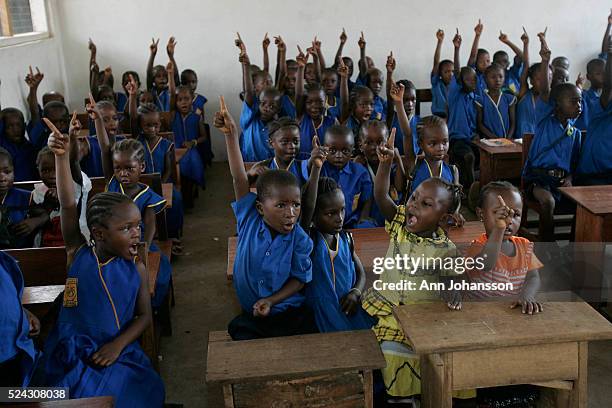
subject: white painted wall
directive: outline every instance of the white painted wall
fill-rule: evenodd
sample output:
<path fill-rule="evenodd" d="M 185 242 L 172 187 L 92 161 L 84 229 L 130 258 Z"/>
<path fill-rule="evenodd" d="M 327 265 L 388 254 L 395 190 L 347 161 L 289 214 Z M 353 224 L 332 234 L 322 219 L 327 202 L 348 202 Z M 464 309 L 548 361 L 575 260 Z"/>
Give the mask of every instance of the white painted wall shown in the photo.
<path fill-rule="evenodd" d="M 574 0 L 519 0 L 485 3 L 479 0 L 450 1 L 446 0 L 390 0 L 374 2 L 363 0 L 254 1 L 246 0 L 103 0 L 49 0 L 51 7 L 56 9 L 64 52 L 69 104 L 80 108 L 88 87 L 88 36 L 98 45 L 98 62 L 101 68 L 111 64 L 117 79 L 124 70 L 134 69 L 140 73 L 143 81 L 151 36 L 161 37 L 157 62 L 166 64 L 165 43 L 171 34 L 177 38 L 176 60 L 181 70 L 188 67 L 197 71 L 200 80 L 199 91 L 208 97 L 207 114 L 209 119 L 218 106 L 218 94 L 224 94 L 236 119 L 240 111 L 238 95 L 241 88 L 241 72 L 233 42 L 235 31 L 239 31 L 247 45 L 252 62 L 261 65 L 261 40 L 266 30 L 271 35 L 282 34 L 289 47 L 289 56 L 294 57 L 296 42 L 306 47 L 316 33 L 321 40 L 327 60 L 331 62 L 336 50 L 340 29 L 345 27 L 350 37 L 344 52 L 356 60 L 358 56 L 357 41 L 360 29 L 364 31 L 368 44 L 368 54 L 383 68 L 387 53 L 392 49 L 399 63 L 396 78 L 410 78 L 419 87 L 428 87 L 437 27 L 442 28 L 448 33 L 442 57 L 452 58 L 451 38 L 456 26 L 463 35 L 462 59 L 467 59 L 473 36 L 473 28 L 478 18 L 482 18 L 485 29 L 480 45 L 492 52 L 504 47 L 497 39 L 501 28 L 516 42 L 520 43 L 521 24 L 526 27 L 532 39 L 531 55 L 537 56 L 536 33 L 547 26 L 549 43 L 554 55 L 567 55 L 572 62 L 571 74 L 574 78 L 589 60 L 599 52 L 610 6 L 609 0 L 592 0 L 577 7 Z M 0 65 L 3 82 L 16 79 L 22 81 L 23 70 L 37 59 L 48 73 L 45 86 L 51 83 L 60 70 L 49 50 L 58 48 L 53 39 L 46 49 L 31 48 L 23 52 L 0 50 L 2 61 L 7 52 L 15 53 L 15 59 Z M 216 158 L 224 158 L 224 141 L 216 131 L 213 135 Z M 9 102 L 18 98 L 14 85 L 10 85 Z M 273 68 L 277 49 L 271 44 L 270 51 Z"/>

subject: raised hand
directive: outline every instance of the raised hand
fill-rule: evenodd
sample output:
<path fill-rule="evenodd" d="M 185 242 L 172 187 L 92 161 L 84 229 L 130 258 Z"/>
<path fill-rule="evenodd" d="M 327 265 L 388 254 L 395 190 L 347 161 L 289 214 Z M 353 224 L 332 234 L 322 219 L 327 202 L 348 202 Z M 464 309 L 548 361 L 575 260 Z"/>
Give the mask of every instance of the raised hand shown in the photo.
<path fill-rule="evenodd" d="M 96 46 L 90 37 L 88 43 L 88 48 L 93 55 L 95 55 L 97 51 L 97 47 Z"/>
<path fill-rule="evenodd" d="M 547 28 L 546 26 L 544 31 L 537 34 L 537 35 L 540 40 L 540 42 L 545 42 L 546 40 L 546 36 Z"/>
<path fill-rule="evenodd" d="M 348 37 L 347 36 L 345 29 L 343 28 L 339 38 L 340 38 L 340 42 L 341 44 L 345 44 L 347 40 Z"/>
<path fill-rule="evenodd" d="M 246 49 L 245 45 L 238 31 L 237 33 L 237 37 L 234 42 L 237 47 L 241 50 L 241 52 L 245 51 Z"/>
<path fill-rule="evenodd" d="M 391 89 L 390 94 L 393 101 L 403 103 L 403 100 L 405 89 L 404 85 L 400 83 L 399 85 L 395 83 L 391 85 Z"/>
<path fill-rule="evenodd" d="M 328 154 L 328 152 L 326 148 L 320 145 L 318 136 L 314 136 L 312 142 L 313 150 L 312 148 L 310 162 L 314 164 L 316 167 L 321 168 Z"/>
<path fill-rule="evenodd" d="M 586 79 L 581 73 L 580 71 L 575 82 L 575 83 L 578 88 L 583 89 Z"/>
<path fill-rule="evenodd" d="M 105 68 L 103 72 L 104 79 L 105 81 L 109 79 L 112 75 L 112 68 L 109 66 Z"/>
<path fill-rule="evenodd" d="M 173 65 L 172 61 L 169 61 L 166 66 L 166 70 L 169 76 L 174 76 L 174 63 Z"/>
<path fill-rule="evenodd" d="M 61 156 L 68 152 L 70 147 L 70 138 L 66 135 L 62 134 L 48 118 L 43 118 L 44 122 L 51 131 L 51 133 L 48 138 L 47 144 L 51 151 L 57 156 Z M 76 111 L 73 114 L 73 119 L 76 119 Z"/>
<path fill-rule="evenodd" d="M 395 70 L 396 66 L 396 61 L 394 58 L 392 50 L 387 58 L 386 67 L 388 73 L 392 73 Z"/>
<path fill-rule="evenodd" d="M 177 42 L 173 36 L 169 38 L 166 49 L 168 55 L 171 59 L 174 55 L 174 53 Z"/>
<path fill-rule="evenodd" d="M 69 136 L 74 137 L 76 138 L 82 128 L 82 123 L 78 120 L 76 111 L 73 111 L 73 114 L 70 121 L 69 128 Z M 92 100 L 93 98 L 91 97 L 91 93 L 90 96 Z"/>
<path fill-rule="evenodd" d="M 337 72 L 340 77 L 344 77 L 348 78 L 349 70 L 347 66 L 345 64 L 342 58 L 343 57 L 340 57 L 337 69 Z"/>
<path fill-rule="evenodd" d="M 214 122 L 214 126 L 227 136 L 233 134 L 237 130 L 236 124 L 229 111 L 227 107 L 223 96 L 220 96 L 220 110 L 215 113 Z"/>
<path fill-rule="evenodd" d="M 525 28 L 526 27 L 522 27 L 523 29 L 523 33 L 520 38 L 524 45 L 529 43 L 529 37 L 527 32 Z"/>
<path fill-rule="evenodd" d="M 244 65 L 250 65 L 250 60 L 246 51 L 246 49 L 243 49 L 240 54 L 239 57 L 239 62 Z"/>
<path fill-rule="evenodd" d="M 507 43 L 508 42 L 508 38 L 507 34 L 504 33 L 500 30 L 499 40 L 503 43 Z"/>
<path fill-rule="evenodd" d="M 550 60 L 551 55 L 551 51 L 548 47 L 545 41 L 546 40 L 544 40 L 541 45 L 541 48 L 539 54 L 543 60 L 547 61 Z"/>
<path fill-rule="evenodd" d="M 126 85 L 126 91 L 127 89 L 129 95 L 133 95 L 137 94 L 138 90 L 138 87 L 136 82 L 132 75 L 130 74 L 128 78 L 128 81 Z"/>
<path fill-rule="evenodd" d="M 481 19 L 479 19 L 477 24 L 474 29 L 476 35 L 481 35 L 483 31 L 484 27 L 481 21 Z"/>
<path fill-rule="evenodd" d="M 390 135 L 386 143 L 382 144 L 377 147 L 377 155 L 380 163 L 389 163 L 393 161 L 395 155 L 395 151 L 394 147 L 395 143 L 396 128 L 392 128 Z"/>
<path fill-rule="evenodd" d="M 27 85 L 31 88 L 37 88 L 44 77 L 44 74 L 40 72 L 39 68 L 38 67 L 34 68 L 36 69 L 36 74 L 33 73 L 32 68 L 33 67 L 29 66 L 29 72 L 26 76 L 25 81 Z"/>
<path fill-rule="evenodd" d="M 512 221 L 512 217 L 514 216 L 514 210 L 507 206 L 502 197 L 499 195 L 497 196 L 499 204 L 494 210 L 496 227 L 500 229 L 506 229 L 508 225 L 510 225 Z"/>
<path fill-rule="evenodd" d="M 436 37 L 439 42 L 442 42 L 444 40 L 445 34 L 443 30 L 442 29 L 438 29 L 436 33 Z"/>
<path fill-rule="evenodd" d="M 279 51 L 286 51 L 286 45 L 281 36 L 279 35 L 274 37 L 275 42 L 274 40 L 276 46 Z"/>
<path fill-rule="evenodd" d="M 263 40 L 262 43 L 263 48 L 266 49 L 268 48 L 271 42 L 271 41 L 268 36 L 268 32 L 266 32 Z"/>
<path fill-rule="evenodd" d="M 612 7 L 610 10 L 610 13 L 608 17 L 608 25 L 612 25 Z"/>
<path fill-rule="evenodd" d="M 305 55 L 299 45 L 297 45 L 298 51 L 299 52 L 297 56 L 296 57 L 296 61 L 299 67 L 305 67 L 308 61 L 309 55 L 311 54 L 307 53 Z"/>
<path fill-rule="evenodd" d="M 93 120 L 95 120 L 101 117 L 100 112 L 96 105 L 93 95 L 89 92 L 88 102 L 86 105 L 86 111 L 89 115 L 89 117 Z"/>
<path fill-rule="evenodd" d="M 459 48 L 461 45 L 462 41 L 462 37 L 459 33 L 459 31 L 457 27 L 455 36 L 454 36 L 452 41 L 455 48 Z"/>
<path fill-rule="evenodd" d="M 358 41 L 358 45 L 360 49 L 361 49 L 365 48 L 366 44 L 366 42 L 363 31 L 361 31 L 361 33 L 360 37 Z"/>
<path fill-rule="evenodd" d="M 270 301 L 264 298 L 259 300 L 253 305 L 253 315 L 256 317 L 264 317 L 268 316 L 271 310 L 272 305 Z"/>
<path fill-rule="evenodd" d="M 152 40 L 152 42 L 149 47 L 150 49 L 150 53 L 155 55 L 157 53 L 158 49 L 158 45 L 160 40 L 159 37 L 156 41 L 153 37 Z"/>
<path fill-rule="evenodd" d="M 313 41 L 312 43 L 312 47 L 313 47 L 315 51 L 319 51 L 321 48 L 321 41 L 317 39 L 317 36 L 315 36 Z"/>

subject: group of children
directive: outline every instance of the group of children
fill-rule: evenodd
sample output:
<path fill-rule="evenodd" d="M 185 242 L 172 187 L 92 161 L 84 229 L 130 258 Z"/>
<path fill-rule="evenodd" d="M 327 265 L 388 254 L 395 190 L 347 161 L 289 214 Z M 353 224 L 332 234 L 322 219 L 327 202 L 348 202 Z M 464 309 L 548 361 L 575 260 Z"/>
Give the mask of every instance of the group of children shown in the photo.
<path fill-rule="evenodd" d="M 459 212 L 463 191 L 474 184 L 478 153 L 472 142 L 477 138 L 521 138 L 524 133 L 536 134 L 523 172 L 528 195 L 539 201 L 544 211 L 541 222 L 552 224 L 552 214 L 560 199 L 557 187 L 574 182 L 612 184 L 612 165 L 598 150 L 604 149 L 612 129 L 611 14 L 600 56 L 586 66 L 591 88 L 582 92 L 583 78 L 575 85 L 568 82 L 566 57 L 551 58 L 544 31 L 539 33 L 541 62 L 529 66 L 529 36 L 524 31 L 522 51 L 500 32 L 500 40 L 516 53 L 512 68 L 506 52 L 496 51 L 491 64 L 488 51 L 477 48 L 484 27 L 479 20 L 468 65 L 460 66 L 461 34 L 454 35 L 454 61 L 439 59 L 444 33 L 439 29 L 432 73 L 432 116 L 416 116 L 416 88 L 410 80 L 393 80 L 396 62 L 392 52 L 385 61 L 386 76 L 366 54 L 366 37 L 361 33 L 357 81 L 352 82 L 354 62 L 342 53 L 348 37 L 343 29 L 333 66 L 327 67 L 318 38 L 293 60 L 286 58 L 287 46 L 280 36 L 273 38 L 279 53 L 274 79 L 269 73 L 268 36 L 263 39 L 264 69 L 251 64 L 242 38 L 236 39 L 243 76 L 242 111 L 237 124 L 222 99 L 213 121 L 225 138 L 236 201 L 232 205 L 237 221 L 238 242 L 233 277 L 242 313 L 229 323 L 228 331 L 233 340 L 372 328 L 388 362 L 381 375 L 386 395 L 395 402 L 420 394 L 419 360 L 391 311 L 397 305 L 440 299 L 439 292 L 366 288 L 366 271 L 354 249 L 351 228 L 384 226 L 391 237 L 387 258 L 410 253 L 435 258 L 468 256 L 486 258 L 484 268 L 468 270 L 465 277 L 453 270 L 388 268 L 381 278 L 390 283 L 405 280 L 443 282 L 449 279 L 514 284 L 511 291 L 446 292 L 443 299 L 451 310 L 461 311 L 462 299 L 507 296 L 527 315 L 543 312 L 537 297 L 540 263 L 529 240 L 516 236 L 523 212 L 523 193 L 510 183 L 497 181 L 479 188 L 476 211 L 486 230 L 461 254 L 445 232 L 449 225 L 461 226 L 464 221 Z M 165 200 L 139 181 L 142 173 L 159 173 L 163 182 L 174 182 L 174 147 L 187 148 L 179 163 L 182 191 L 175 190 L 167 224 L 180 252 L 183 199 L 189 208 L 195 187 L 204 185 L 204 167 L 213 157 L 204 113 L 205 97 L 196 93 L 198 79 L 193 69 L 179 72 L 174 57 L 175 39 L 167 43 L 168 66 L 154 65 L 159 40 L 152 40 L 147 71 L 147 90 L 141 92 L 138 74 L 129 70 L 122 75 L 123 92 L 114 93 L 112 69 L 100 70 L 96 62 L 96 47 L 90 39 L 89 135 L 83 135 L 82 126 L 57 93 L 44 94 L 42 109 L 37 102 L 37 89 L 44 76 L 38 69 L 28 72 L 30 122 L 15 108 L 0 111 L 0 194 L 2 198 L 0 241 L 4 248 L 31 247 L 35 237 L 40 245 L 65 245 L 68 257 L 67 281 L 57 320 L 40 355 L 31 339 L 41 330 L 39 320 L 20 305 L 24 281 L 16 261 L 4 253 L 0 257 L 0 301 L 7 312 L 1 315 L 0 386 L 29 385 L 37 367 L 35 383 L 69 387 L 71 397 L 114 395 L 118 406 L 161 406 L 164 399 L 163 382 L 136 341 L 151 323 L 152 312 L 168 291 L 171 278 L 169 260 L 163 256 L 152 300 L 138 246 L 145 241 L 155 252 L 155 215 L 165 207 Z M 91 177 L 105 177 L 108 191 L 91 196 Z M 174 141 L 161 135 L 162 112 L 168 112 Z M 41 180 L 32 193 L 13 187 L 14 181 Z M 470 398 L 474 391 L 456 393 L 457 397 Z M 386 80 L 386 100 L 380 95 Z"/>

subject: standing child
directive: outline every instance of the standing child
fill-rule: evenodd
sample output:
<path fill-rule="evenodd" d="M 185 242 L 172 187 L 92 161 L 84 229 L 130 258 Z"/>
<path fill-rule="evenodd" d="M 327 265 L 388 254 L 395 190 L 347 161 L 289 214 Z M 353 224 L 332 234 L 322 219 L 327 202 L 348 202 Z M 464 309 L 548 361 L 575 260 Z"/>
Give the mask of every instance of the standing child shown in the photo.
<path fill-rule="evenodd" d="M 513 138 L 515 129 L 516 97 L 512 94 L 503 92 L 502 88 L 504 85 L 504 69 L 499 65 L 493 63 L 485 70 L 485 76 L 487 87 L 475 101 L 477 114 L 477 123 L 479 132 L 481 137 L 489 139 L 498 138 Z"/>
<path fill-rule="evenodd" d="M 257 183 L 257 194 L 249 192 L 249 184 L 238 144 L 238 130 L 221 97 L 221 110 L 215 114 L 215 124 L 225 135 L 236 200 L 232 205 L 236 215 L 239 239 L 234 266 L 234 284 L 243 312 L 229 323 L 228 331 L 233 340 L 244 340 L 265 337 L 304 334 L 317 332 L 312 311 L 304 305 L 304 297 L 300 290 L 312 279 L 312 265 L 310 257 L 313 247 L 311 240 L 298 223 L 301 207 L 301 194 L 297 180 L 291 173 L 281 170 L 268 171 L 259 176 Z"/>
<path fill-rule="evenodd" d="M 197 144 L 197 149 L 200 154 L 204 164 L 207 166 L 211 165 L 214 155 L 212 151 L 212 146 L 210 137 L 205 124 L 205 114 L 204 107 L 207 102 L 207 97 L 196 92 L 198 84 L 198 77 L 194 70 L 190 69 L 186 69 L 181 72 L 181 85 L 186 86 L 190 89 L 193 100 L 192 101 L 192 110 L 195 114 L 200 116 L 200 132 L 204 136 L 202 143 Z"/>
<path fill-rule="evenodd" d="M 15 173 L 15 181 L 20 181 L 37 180 L 37 175 L 35 169 L 36 153 L 35 148 L 25 136 L 26 128 L 24 117 L 22 112 L 15 108 L 5 108 L 0 113 L 0 122 L 4 123 L 0 131 L 0 146 L 7 150 L 11 155 L 15 164 L 16 162 Z"/>
<path fill-rule="evenodd" d="M 116 193 L 99 193 L 90 200 L 87 207 L 87 222 L 92 238 L 90 247 L 80 233 L 78 212 L 71 179 L 69 157 L 71 138 L 62 134 L 47 120 L 54 133 L 49 139 L 49 146 L 55 155 L 58 198 L 60 202 L 62 231 L 66 245 L 68 275 L 63 302 L 56 325 L 48 338 L 45 346 L 46 362 L 46 381 L 48 386 L 68 387 L 70 398 L 78 398 L 111 395 L 117 407 L 147 406 L 162 407 L 164 400 L 164 385 L 137 341 L 145 330 L 152 322 L 147 273 L 143 264 L 137 260 L 137 251 L 141 236 L 141 218 L 139 210 L 129 197 Z M 79 127 L 76 118 L 72 123 L 70 135 L 74 136 Z"/>
<path fill-rule="evenodd" d="M 504 51 L 496 51 L 493 57 L 493 63 L 499 65 L 504 71 L 504 79 L 503 92 L 508 92 L 514 95 L 519 93 L 521 84 L 520 79 L 522 72 L 528 65 L 524 63 L 524 55 L 520 48 L 511 41 L 507 35 L 500 30 L 499 40 L 512 49 L 515 55 L 512 67 L 509 68 L 510 64 L 508 54 Z"/>
<path fill-rule="evenodd" d="M 541 71 L 539 62 L 529 66 L 529 36 L 523 27 L 523 34 L 520 39 L 523 43 L 523 63 L 525 67 L 521 75 L 521 81 L 520 90 L 517 97 L 516 118 L 517 128 L 515 134 L 515 138 L 523 138 L 523 135 L 527 133 L 534 134 L 536 125 L 536 102 L 539 97 L 540 90 L 542 86 L 542 78 L 539 76 Z M 531 87 L 528 86 L 530 81 Z"/>
<path fill-rule="evenodd" d="M 164 112 L 169 111 L 171 107 L 170 102 L 171 95 L 168 89 L 168 74 L 166 68 L 162 65 L 158 65 L 154 66 L 154 62 L 158 47 L 159 42 L 159 38 L 156 40 L 152 39 L 150 47 L 150 54 L 147 66 L 147 88 L 153 95 L 155 103 L 160 110 Z M 178 67 L 174 58 L 174 52 L 176 44 L 174 37 L 170 37 L 166 48 L 169 59 L 174 68 L 173 75 L 175 83 L 179 82 L 178 72 Z"/>
<path fill-rule="evenodd" d="M 448 87 L 453 76 L 453 62 L 447 59 L 440 61 L 441 49 L 445 34 L 443 30 L 439 29 L 436 33 L 437 43 L 434 55 L 434 60 L 431 75 L 432 109 L 432 114 L 444 118 L 448 117 L 448 108 L 447 104 L 448 94 Z"/>
<path fill-rule="evenodd" d="M 475 70 L 476 74 L 476 86 L 475 91 L 477 95 L 481 95 L 486 88 L 485 71 L 491 63 L 490 54 L 486 49 L 479 48 L 479 43 L 484 27 L 479 18 L 478 24 L 474 27 L 475 35 L 467 65 Z"/>

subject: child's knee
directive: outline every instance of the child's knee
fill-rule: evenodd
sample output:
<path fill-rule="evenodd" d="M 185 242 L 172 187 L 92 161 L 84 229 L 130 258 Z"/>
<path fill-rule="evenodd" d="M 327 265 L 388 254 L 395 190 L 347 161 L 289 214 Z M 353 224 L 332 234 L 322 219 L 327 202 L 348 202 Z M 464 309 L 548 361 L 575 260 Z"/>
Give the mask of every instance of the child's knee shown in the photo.
<path fill-rule="evenodd" d="M 539 203 L 543 212 L 546 214 L 552 215 L 554 213 L 555 205 L 555 200 L 551 192 L 539 186 L 535 186 L 533 190 L 533 194 L 536 199 Z"/>

